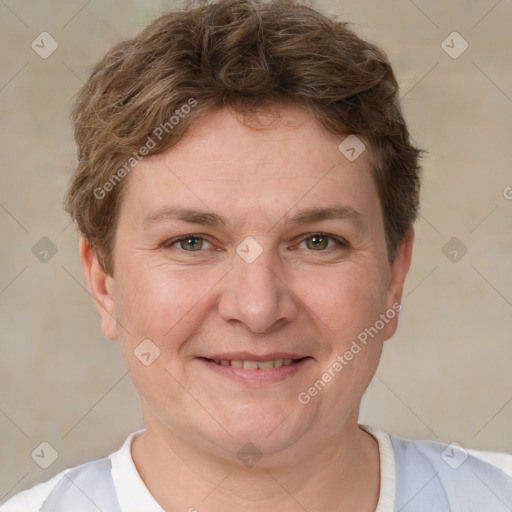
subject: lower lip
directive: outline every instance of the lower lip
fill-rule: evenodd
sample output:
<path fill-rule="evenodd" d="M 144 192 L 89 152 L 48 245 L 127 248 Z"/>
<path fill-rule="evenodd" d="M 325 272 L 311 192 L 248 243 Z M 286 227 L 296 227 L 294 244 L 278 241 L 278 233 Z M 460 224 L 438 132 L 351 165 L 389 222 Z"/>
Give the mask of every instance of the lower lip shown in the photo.
<path fill-rule="evenodd" d="M 289 365 L 268 369 L 248 369 L 237 367 L 221 365 L 213 362 L 204 358 L 198 358 L 204 365 L 213 371 L 226 377 L 241 381 L 247 384 L 260 385 L 273 384 L 284 380 L 296 374 L 313 359 L 305 358 L 293 363 Z"/>

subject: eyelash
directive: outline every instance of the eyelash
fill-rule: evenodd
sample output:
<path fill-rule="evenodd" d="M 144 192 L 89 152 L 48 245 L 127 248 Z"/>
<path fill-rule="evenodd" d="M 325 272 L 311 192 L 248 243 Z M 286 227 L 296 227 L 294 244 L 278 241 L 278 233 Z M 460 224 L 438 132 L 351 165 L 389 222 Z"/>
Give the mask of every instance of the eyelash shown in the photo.
<path fill-rule="evenodd" d="M 345 240 L 326 233 L 320 232 L 313 232 L 315 233 L 310 233 L 305 236 L 300 240 L 299 244 L 301 244 L 305 241 L 316 236 L 323 238 L 327 238 L 334 241 L 338 247 L 346 248 L 350 247 L 349 243 Z M 164 244 L 164 248 L 170 248 L 176 244 L 184 240 L 187 240 L 191 238 L 198 240 L 203 240 L 211 243 L 206 236 L 199 234 L 189 234 L 170 240 Z M 332 249 L 335 247 L 328 247 L 327 249 L 319 250 L 318 251 L 310 250 L 310 252 L 326 252 L 330 249 Z M 184 249 L 179 248 L 181 251 L 191 253 L 198 252 L 196 253 L 203 252 L 203 250 L 192 251 L 188 251 Z"/>

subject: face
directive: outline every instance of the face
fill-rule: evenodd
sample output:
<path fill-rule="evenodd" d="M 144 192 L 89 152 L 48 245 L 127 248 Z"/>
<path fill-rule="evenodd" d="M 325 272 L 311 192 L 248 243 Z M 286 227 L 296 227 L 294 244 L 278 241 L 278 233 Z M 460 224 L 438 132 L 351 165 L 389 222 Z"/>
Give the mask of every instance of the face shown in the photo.
<path fill-rule="evenodd" d="M 122 202 L 113 255 L 115 277 L 105 276 L 97 263 L 85 267 L 97 301 L 105 335 L 120 342 L 127 367 L 142 400 L 146 422 L 208 452 L 230 456 L 250 441 L 266 454 L 315 446 L 328 436 L 336 436 L 342 424 L 356 425 L 360 400 L 378 364 L 383 341 L 393 335 L 397 320 L 396 308 L 409 263 L 412 232 L 399 249 L 393 265 L 388 262 L 383 220 L 376 189 L 370 174 L 367 151 L 351 162 L 337 148 L 345 137 L 332 135 L 320 128 L 304 110 L 289 107 L 280 109 L 281 121 L 272 121 L 269 114 L 260 119 L 265 128 L 244 125 L 226 110 L 215 112 L 200 121 L 178 145 L 162 154 L 145 159 L 131 172 Z"/>

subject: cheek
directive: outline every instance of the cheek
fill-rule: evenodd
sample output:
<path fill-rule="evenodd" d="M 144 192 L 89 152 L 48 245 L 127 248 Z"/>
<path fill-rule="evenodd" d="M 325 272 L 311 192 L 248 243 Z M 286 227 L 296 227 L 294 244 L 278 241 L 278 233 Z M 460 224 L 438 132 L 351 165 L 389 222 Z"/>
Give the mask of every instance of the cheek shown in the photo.
<path fill-rule="evenodd" d="M 347 265 L 343 272 L 330 272 L 323 277 L 319 274 L 308 279 L 309 291 L 304 301 L 324 335 L 325 359 L 321 361 L 322 374 L 316 378 L 329 383 L 317 404 L 319 414 L 332 415 L 332 411 L 340 411 L 340 404 L 344 404 L 348 407 L 356 407 L 371 381 L 378 366 L 382 350 L 383 340 L 388 324 L 381 325 L 380 315 L 386 311 L 386 285 L 382 275 L 363 266 Z M 315 386 L 316 379 L 311 381 L 311 387 Z"/>
<path fill-rule="evenodd" d="M 188 335 L 197 325 L 208 301 L 208 292 L 212 290 L 218 278 L 212 277 L 209 273 L 185 270 L 178 271 L 167 268 L 163 265 L 159 265 L 152 267 L 140 265 L 137 271 L 129 272 L 119 288 L 118 298 L 118 319 L 126 326 L 131 338 L 136 339 L 150 338 L 160 345 L 164 349 L 169 346 L 169 340 L 175 339 L 179 340 Z"/>
<path fill-rule="evenodd" d="M 142 265 L 137 268 L 123 274 L 123 282 L 117 287 L 116 302 L 117 321 L 122 325 L 120 341 L 124 360 L 132 380 L 142 397 L 150 404 L 159 403 L 162 409 L 168 406 L 169 397 L 173 396 L 173 403 L 179 402 L 183 392 L 178 383 L 183 377 L 183 365 L 180 359 L 180 349 L 193 334 L 195 329 L 202 323 L 207 299 L 205 295 L 212 286 L 206 276 L 199 277 L 187 271 L 172 271 L 162 265 Z M 151 363 L 146 367 L 142 353 L 150 353 Z M 149 339 L 154 345 L 148 344 Z"/>
<path fill-rule="evenodd" d="M 304 304 L 320 319 L 331 339 L 335 338 L 335 343 L 342 345 L 356 337 L 360 332 L 374 324 L 386 307 L 386 294 L 385 283 L 378 272 L 368 270 L 368 267 L 353 265 L 348 265 L 337 272 L 331 271 L 314 275 L 304 276 L 301 287 Z"/>

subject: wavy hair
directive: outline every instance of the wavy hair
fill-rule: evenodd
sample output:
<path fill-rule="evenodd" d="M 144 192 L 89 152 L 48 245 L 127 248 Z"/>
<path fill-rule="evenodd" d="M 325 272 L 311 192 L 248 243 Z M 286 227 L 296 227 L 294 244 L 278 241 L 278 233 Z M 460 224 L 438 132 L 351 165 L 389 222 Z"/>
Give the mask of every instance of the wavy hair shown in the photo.
<path fill-rule="evenodd" d="M 216 109 L 230 108 L 243 113 L 257 112 L 271 105 L 296 105 L 307 109 L 320 125 L 335 134 L 354 134 L 363 138 L 369 149 L 371 170 L 382 208 L 389 260 L 394 260 L 397 246 L 416 218 L 419 205 L 420 174 L 419 159 L 421 151 L 412 144 L 399 104 L 398 85 L 388 58 L 382 50 L 357 36 L 344 22 L 328 17 L 299 1 L 287 0 L 221 0 L 214 3 L 196 2 L 183 9 L 165 13 L 132 38 L 118 43 L 98 63 L 77 97 L 72 114 L 78 157 L 77 167 L 70 181 L 64 207 L 95 250 L 101 264 L 108 273 L 113 274 L 112 249 L 122 196 L 127 180 L 120 180 L 99 200 L 96 192 L 143 146 L 157 127 L 163 125 L 193 97 L 198 105 L 173 128 L 155 140 L 150 154 L 162 152 L 178 142 L 196 119 Z"/>

